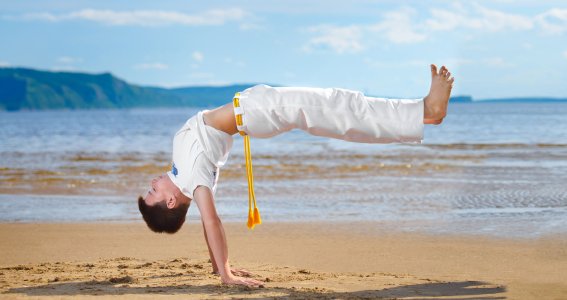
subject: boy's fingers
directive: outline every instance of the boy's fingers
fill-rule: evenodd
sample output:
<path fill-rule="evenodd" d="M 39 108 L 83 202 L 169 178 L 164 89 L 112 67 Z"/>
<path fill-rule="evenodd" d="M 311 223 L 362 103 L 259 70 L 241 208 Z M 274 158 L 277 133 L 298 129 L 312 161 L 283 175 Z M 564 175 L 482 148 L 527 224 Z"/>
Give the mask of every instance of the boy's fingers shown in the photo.
<path fill-rule="evenodd" d="M 264 283 L 262 282 L 251 278 L 237 277 L 236 280 L 233 280 L 225 283 L 229 284 L 244 285 L 250 287 L 264 287 Z"/>
<path fill-rule="evenodd" d="M 240 274 L 242 274 L 244 276 L 248 276 L 248 277 L 252 275 L 252 273 L 246 270 L 239 270 Z"/>
<path fill-rule="evenodd" d="M 234 274 L 232 275 L 248 277 L 252 276 L 252 273 L 247 270 L 243 269 L 233 269 L 230 271 Z"/>
<path fill-rule="evenodd" d="M 243 278 L 244 281 L 255 284 L 263 284 L 263 282 L 256 279 L 250 278 Z"/>
<path fill-rule="evenodd" d="M 250 280 L 249 282 L 250 284 L 255 286 L 256 287 L 263 287 L 263 282 L 258 281 L 253 279 L 248 279 Z"/>

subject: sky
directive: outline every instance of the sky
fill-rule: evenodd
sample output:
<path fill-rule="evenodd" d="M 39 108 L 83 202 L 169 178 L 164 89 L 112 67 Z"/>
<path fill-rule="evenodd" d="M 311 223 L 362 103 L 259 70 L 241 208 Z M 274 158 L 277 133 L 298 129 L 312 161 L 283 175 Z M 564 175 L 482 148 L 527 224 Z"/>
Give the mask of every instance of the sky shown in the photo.
<path fill-rule="evenodd" d="M 110 72 L 132 84 L 168 87 L 246 83 L 260 83 L 295 86 L 338 87 L 362 91 L 370 95 L 392 97 L 421 97 L 427 93 L 429 86 L 429 64 L 447 65 L 456 79 L 452 95 L 470 95 L 477 99 L 532 96 L 567 97 L 567 1 L 494 0 L 490 1 L 422 1 L 418 0 L 376 1 L 295 0 L 281 1 L 263 0 L 253 1 L 106 1 L 62 0 L 58 1 L 0 0 L 0 67 L 28 67 L 46 70 L 98 73 Z"/>

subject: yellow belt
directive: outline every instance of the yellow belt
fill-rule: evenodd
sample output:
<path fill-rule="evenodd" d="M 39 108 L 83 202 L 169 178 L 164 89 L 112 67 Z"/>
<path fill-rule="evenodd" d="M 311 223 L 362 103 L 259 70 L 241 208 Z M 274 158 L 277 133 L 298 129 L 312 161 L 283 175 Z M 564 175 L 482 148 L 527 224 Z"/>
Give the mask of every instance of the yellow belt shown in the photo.
<path fill-rule="evenodd" d="M 240 135 L 243 136 L 244 142 L 244 147 L 246 166 L 246 170 L 248 182 L 249 208 L 247 226 L 249 229 L 253 229 L 256 224 L 261 224 L 261 218 L 256 201 L 254 191 L 254 184 L 253 177 L 251 156 L 250 147 L 250 140 L 248 135 L 243 130 L 239 130 Z M 237 92 L 233 100 L 233 104 L 235 111 L 236 122 L 239 129 L 243 127 L 242 114 L 242 109 L 240 109 L 240 93 Z"/>

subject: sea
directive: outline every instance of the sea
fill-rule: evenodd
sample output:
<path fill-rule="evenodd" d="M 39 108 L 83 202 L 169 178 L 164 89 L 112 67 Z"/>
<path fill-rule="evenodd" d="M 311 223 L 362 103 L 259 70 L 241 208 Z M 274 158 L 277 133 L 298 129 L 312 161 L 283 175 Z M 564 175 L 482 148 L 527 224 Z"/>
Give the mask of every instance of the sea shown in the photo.
<path fill-rule="evenodd" d="M 451 103 L 448 115 L 440 126 L 427 125 L 422 144 L 362 144 L 311 136 L 301 131 L 294 131 L 269 139 L 251 139 L 251 147 L 255 179 L 255 192 L 265 227 L 277 222 L 329 222 L 335 224 L 363 222 L 382 230 L 436 234 L 476 235 L 511 238 L 534 238 L 567 233 L 567 103 Z M 172 109 L 144 109 L 0 112 L 0 222 L 143 222 L 137 208 L 137 196 L 145 194 L 151 179 L 170 169 L 172 136 L 188 118 L 205 108 L 176 108 Z M 245 227 L 248 204 L 242 138 L 235 134 L 233 148 L 226 166 L 221 169 L 215 202 L 223 222 L 241 222 Z M 188 214 L 188 222 L 200 222 L 198 208 L 192 204 Z"/>

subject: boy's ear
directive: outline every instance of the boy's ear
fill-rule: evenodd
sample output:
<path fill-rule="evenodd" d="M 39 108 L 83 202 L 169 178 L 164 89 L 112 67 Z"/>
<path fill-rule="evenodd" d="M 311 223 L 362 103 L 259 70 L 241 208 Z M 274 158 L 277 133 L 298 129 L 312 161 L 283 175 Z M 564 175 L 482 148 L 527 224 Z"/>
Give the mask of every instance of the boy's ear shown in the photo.
<path fill-rule="evenodd" d="M 173 209 L 175 206 L 176 202 L 176 198 L 172 196 L 171 198 L 170 196 L 170 198 L 166 200 L 166 205 L 168 209 Z"/>

